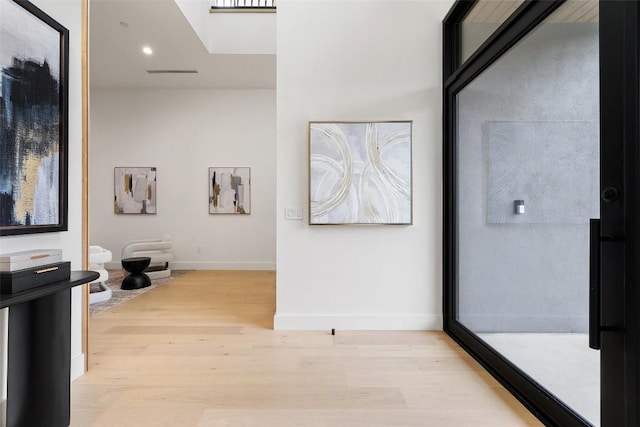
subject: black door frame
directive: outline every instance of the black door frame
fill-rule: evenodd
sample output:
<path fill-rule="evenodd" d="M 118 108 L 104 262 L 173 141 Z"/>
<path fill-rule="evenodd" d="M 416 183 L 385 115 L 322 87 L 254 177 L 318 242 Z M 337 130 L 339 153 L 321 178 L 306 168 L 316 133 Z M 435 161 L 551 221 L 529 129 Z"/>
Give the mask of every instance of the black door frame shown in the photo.
<path fill-rule="evenodd" d="M 640 426 L 640 278 L 640 146 L 640 81 L 639 66 L 640 34 L 639 30 L 640 6 L 637 1 L 600 1 L 601 125 L 601 190 L 611 187 L 617 188 L 621 197 L 613 203 L 601 202 L 602 236 L 613 241 L 601 243 L 602 293 L 602 325 L 601 382 L 603 413 L 603 427 L 617 426 L 632 427 Z M 613 351 L 604 352 L 606 344 Z"/>
<path fill-rule="evenodd" d="M 640 17 L 640 7 L 636 1 L 605 1 L 600 1 L 600 30 L 601 190 L 610 187 L 618 189 L 620 197 L 611 203 L 601 202 L 601 235 L 607 237 L 601 243 L 601 317 L 603 328 L 601 332 L 601 351 L 602 427 L 640 427 L 640 351 L 640 197 L 625 197 L 625 193 L 640 195 L 640 105 L 640 78 L 638 21 Z M 464 63 L 460 65 L 460 23 L 473 6 L 476 0 L 458 0 L 444 20 L 443 84 L 443 169 L 444 175 L 443 202 L 444 216 L 443 263 L 444 290 L 443 313 L 444 330 L 470 354 L 546 425 L 567 427 L 591 425 L 587 421 L 539 385 L 523 371 L 502 356 L 457 320 L 457 286 L 456 125 L 456 94 L 561 5 L 564 1 L 529 0 L 524 2 Z"/>

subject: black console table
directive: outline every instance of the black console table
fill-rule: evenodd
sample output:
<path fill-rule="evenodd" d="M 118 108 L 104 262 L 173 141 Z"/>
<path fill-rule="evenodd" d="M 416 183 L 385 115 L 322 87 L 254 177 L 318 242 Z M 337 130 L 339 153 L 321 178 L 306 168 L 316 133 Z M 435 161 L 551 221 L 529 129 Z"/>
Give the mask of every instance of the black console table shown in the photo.
<path fill-rule="evenodd" d="M 0 309 L 9 307 L 8 325 L 6 427 L 68 427 L 70 423 L 70 372 L 71 350 L 71 288 L 97 279 L 99 274 L 92 271 L 72 271 L 70 279 L 12 294 L 0 294 Z"/>

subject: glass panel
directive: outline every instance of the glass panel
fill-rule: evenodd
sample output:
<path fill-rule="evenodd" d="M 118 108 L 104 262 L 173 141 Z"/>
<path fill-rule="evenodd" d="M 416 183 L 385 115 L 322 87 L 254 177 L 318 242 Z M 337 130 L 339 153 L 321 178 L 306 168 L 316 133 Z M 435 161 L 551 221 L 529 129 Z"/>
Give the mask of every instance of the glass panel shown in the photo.
<path fill-rule="evenodd" d="M 470 57 L 480 45 L 485 42 L 501 24 L 522 4 L 524 0 L 509 0 L 505 1 L 485 0 L 478 0 L 473 7 L 465 17 L 461 26 L 461 64 Z"/>
<path fill-rule="evenodd" d="M 597 2 L 579 1 L 565 4 L 489 68 L 458 93 L 457 189 L 458 223 L 458 320 L 541 385 L 595 425 L 599 425 L 600 412 L 599 353 L 588 348 L 589 240 L 589 218 L 599 218 L 599 98 L 598 11 Z"/>

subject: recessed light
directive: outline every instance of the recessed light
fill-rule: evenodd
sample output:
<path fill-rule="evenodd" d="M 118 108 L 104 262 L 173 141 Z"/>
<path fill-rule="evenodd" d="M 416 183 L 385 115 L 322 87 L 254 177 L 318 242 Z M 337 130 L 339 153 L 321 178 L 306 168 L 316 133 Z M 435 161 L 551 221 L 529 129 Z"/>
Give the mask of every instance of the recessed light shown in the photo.
<path fill-rule="evenodd" d="M 151 55 L 153 52 L 153 50 L 148 46 L 144 46 L 142 49 L 143 53 L 145 53 L 147 55 Z"/>

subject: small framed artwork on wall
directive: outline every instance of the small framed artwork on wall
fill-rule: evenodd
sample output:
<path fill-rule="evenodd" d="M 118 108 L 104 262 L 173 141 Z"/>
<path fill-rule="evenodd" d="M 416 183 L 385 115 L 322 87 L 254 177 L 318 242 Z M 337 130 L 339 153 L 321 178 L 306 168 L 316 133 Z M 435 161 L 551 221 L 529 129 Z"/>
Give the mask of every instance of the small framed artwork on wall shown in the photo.
<path fill-rule="evenodd" d="M 384 121 L 380 122 L 309 122 L 309 225 L 383 224 L 408 225 L 412 223 L 412 121 Z"/>
<path fill-rule="evenodd" d="M 249 167 L 209 167 L 209 214 L 251 214 L 251 179 Z"/>
<path fill-rule="evenodd" d="M 114 212 L 117 214 L 156 214 L 156 187 L 157 171 L 155 167 L 114 167 Z"/>

